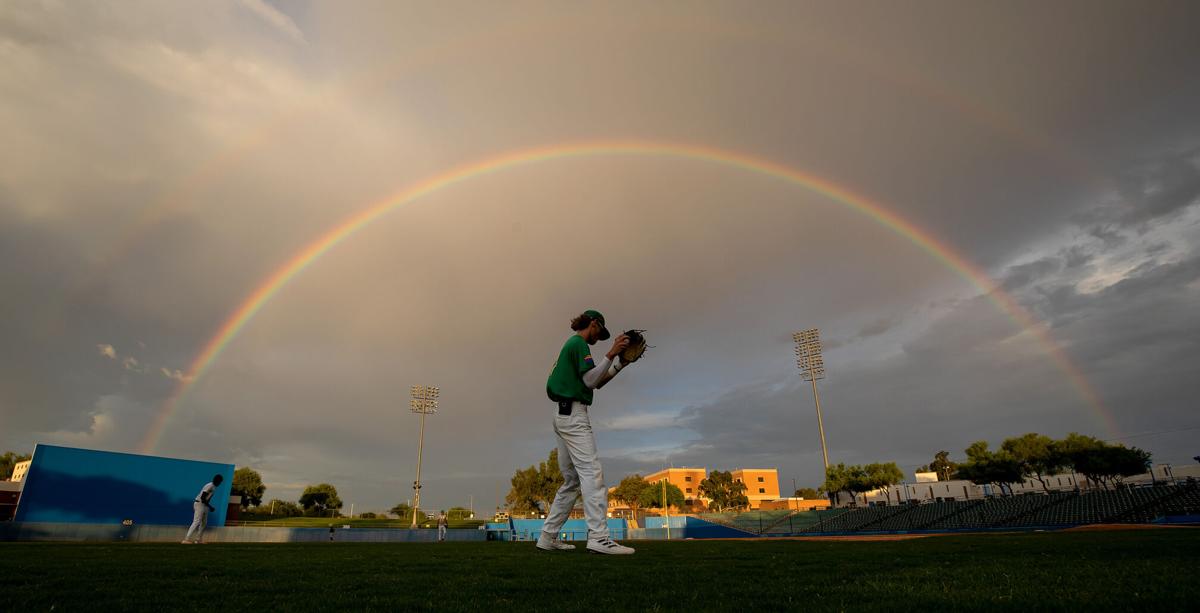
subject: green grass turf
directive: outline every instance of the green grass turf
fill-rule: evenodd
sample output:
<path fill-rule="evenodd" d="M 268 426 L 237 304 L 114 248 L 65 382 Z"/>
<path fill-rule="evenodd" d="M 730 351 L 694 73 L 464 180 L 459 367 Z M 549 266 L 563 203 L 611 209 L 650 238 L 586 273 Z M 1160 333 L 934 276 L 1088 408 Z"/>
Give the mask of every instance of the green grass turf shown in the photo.
<path fill-rule="evenodd" d="M 969 535 L 886 542 L 718 541 L 632 542 L 639 550 L 633 557 L 607 557 L 581 552 L 537 552 L 532 543 L 346 544 L 207 545 L 0 543 L 0 609 L 25 611 L 138 609 L 220 611 L 462 609 L 579 610 L 885 610 L 945 607 L 949 610 L 1195 610 L 1200 598 L 1195 573 L 1200 556 L 1200 530 Z"/>

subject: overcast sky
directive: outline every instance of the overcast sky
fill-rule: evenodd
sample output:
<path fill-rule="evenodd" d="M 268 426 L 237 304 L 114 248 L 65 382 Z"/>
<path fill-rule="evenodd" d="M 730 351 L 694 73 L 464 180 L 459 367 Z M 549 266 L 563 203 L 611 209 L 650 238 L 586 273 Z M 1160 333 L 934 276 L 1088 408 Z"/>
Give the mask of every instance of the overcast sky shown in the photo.
<path fill-rule="evenodd" d="M 1037 318 L 1113 414 L 1113 432 L 1039 340 L 946 264 L 872 219 L 800 186 L 726 165 L 662 156 L 601 155 L 544 161 L 464 181 L 397 209 L 327 252 L 266 304 L 182 399 L 155 452 L 254 467 L 265 476 L 268 498 L 295 499 L 305 484 L 331 481 L 356 511 L 387 508 L 412 496 L 418 421 L 407 409 L 410 384 L 440 385 L 442 410 L 426 422 L 423 506 L 494 508 L 514 470 L 543 459 L 554 443 L 544 380 L 575 314 L 597 307 L 615 329 L 647 328 L 654 350 L 598 394 L 592 414 L 608 480 L 673 464 L 714 468 L 778 467 L 783 487 L 819 484 L 822 466 L 812 397 L 795 371 L 790 332 L 818 326 L 827 344 L 828 378 L 819 383 L 832 462 L 896 461 L 907 473 L 945 448 L 957 459 L 969 443 L 1036 431 L 1059 437 L 1075 430 L 1144 447 L 1159 461 L 1184 463 L 1200 452 L 1200 144 L 1200 4 L 1189 2 L 448 3 L 131 0 L 117 3 L 7 2 L 0 9 L 0 448 L 28 452 L 37 441 L 133 452 L 204 344 L 247 296 L 296 252 L 352 214 L 407 186 L 460 165 L 532 147 L 593 140 L 629 139 L 701 145 L 762 157 L 862 193 L 959 252 Z"/>

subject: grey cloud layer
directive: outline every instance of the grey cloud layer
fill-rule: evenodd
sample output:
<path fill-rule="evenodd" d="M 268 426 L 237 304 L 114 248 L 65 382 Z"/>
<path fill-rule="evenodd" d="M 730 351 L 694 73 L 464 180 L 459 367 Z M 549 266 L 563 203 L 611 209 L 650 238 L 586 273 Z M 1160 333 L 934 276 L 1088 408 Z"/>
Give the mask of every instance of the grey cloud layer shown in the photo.
<path fill-rule="evenodd" d="M 40 440 L 133 450 L 176 381 L 126 369 L 123 358 L 181 372 L 236 305 L 289 256 L 347 216 L 421 178 L 504 151 L 579 139 L 636 138 L 705 143 L 759 155 L 836 180 L 883 202 L 999 275 L 1095 380 L 1128 432 L 1185 423 L 1195 355 L 1195 212 L 1199 94 L 1194 5 L 1060 4 L 1050 8 L 933 2 L 903 9 L 761 3 L 753 11 L 722 4 L 484 6 L 320 3 L 301 6 L 248 1 L 93 5 L 13 4 L 0 11 L 0 223 L 0 444 L 23 450 Z M 839 459 L 923 462 L 937 449 L 1029 429 L 1097 431 L 1099 425 L 1036 347 L 961 279 L 879 224 L 794 185 L 714 164 L 641 157 L 598 157 L 544 162 L 464 182 L 399 209 L 333 249 L 269 301 L 182 402 L 159 449 L 168 454 L 229 460 L 261 468 L 276 495 L 292 494 L 305 481 L 334 480 L 360 508 L 388 506 L 407 495 L 415 454 L 415 421 L 405 408 L 408 385 L 427 381 L 445 389 L 444 410 L 429 422 L 425 496 L 444 506 L 497 498 L 505 473 L 543 457 L 551 444 L 542 385 L 571 314 L 595 305 L 619 326 L 649 327 L 656 350 L 601 396 L 601 447 L 610 450 L 609 475 L 675 461 L 721 466 L 767 464 L 812 481 L 817 452 L 810 407 L 793 373 L 789 330 L 819 325 L 830 341 L 829 432 Z M 99 355 L 97 345 L 112 345 L 122 361 Z"/>

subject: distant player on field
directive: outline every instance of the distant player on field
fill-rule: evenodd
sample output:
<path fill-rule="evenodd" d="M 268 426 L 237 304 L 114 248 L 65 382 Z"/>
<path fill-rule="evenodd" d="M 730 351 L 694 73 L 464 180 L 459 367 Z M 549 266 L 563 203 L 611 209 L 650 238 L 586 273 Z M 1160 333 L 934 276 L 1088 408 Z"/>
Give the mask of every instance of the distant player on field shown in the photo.
<path fill-rule="evenodd" d="M 588 412 L 593 399 L 593 390 L 601 387 L 621 369 L 616 356 L 630 343 L 624 335 L 618 336 L 607 354 L 598 363 L 594 360 L 590 346 L 610 337 L 603 315 L 594 310 L 589 310 L 572 320 L 570 328 L 576 332 L 564 344 L 547 382 L 547 395 L 559 405 L 554 424 L 558 450 L 558 459 L 564 482 L 557 492 L 537 543 L 539 549 L 550 551 L 575 549 L 573 545 L 560 542 L 558 535 L 578 497 L 582 494 L 588 529 L 587 549 L 592 552 L 607 554 L 633 554 L 635 549 L 617 544 L 610 537 L 606 521 L 607 495 Z"/>
<path fill-rule="evenodd" d="M 217 511 L 210 503 L 216 489 L 223 481 L 223 475 L 216 474 L 210 483 L 205 484 L 193 502 L 194 519 L 182 544 L 202 544 L 202 535 L 207 523 L 208 513 Z"/>
<path fill-rule="evenodd" d="M 442 510 L 439 515 L 437 523 L 438 527 L 438 538 L 439 542 L 445 541 L 448 524 L 448 518 L 445 510 Z"/>

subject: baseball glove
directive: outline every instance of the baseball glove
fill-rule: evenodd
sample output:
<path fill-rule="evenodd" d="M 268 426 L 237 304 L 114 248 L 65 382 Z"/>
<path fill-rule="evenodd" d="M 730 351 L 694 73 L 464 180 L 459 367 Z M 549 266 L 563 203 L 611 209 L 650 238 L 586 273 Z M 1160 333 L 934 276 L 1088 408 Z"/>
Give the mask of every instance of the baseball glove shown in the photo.
<path fill-rule="evenodd" d="M 629 338 L 629 344 L 620 354 L 621 361 L 623 365 L 628 365 L 640 359 L 648 347 L 646 340 L 643 334 L 644 330 L 630 329 L 622 333 Z"/>

